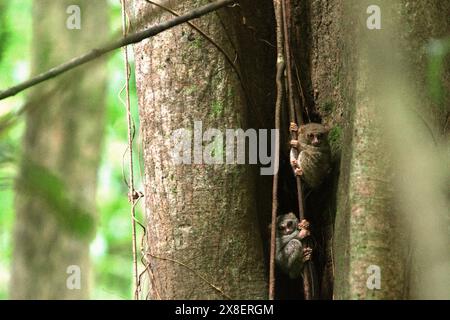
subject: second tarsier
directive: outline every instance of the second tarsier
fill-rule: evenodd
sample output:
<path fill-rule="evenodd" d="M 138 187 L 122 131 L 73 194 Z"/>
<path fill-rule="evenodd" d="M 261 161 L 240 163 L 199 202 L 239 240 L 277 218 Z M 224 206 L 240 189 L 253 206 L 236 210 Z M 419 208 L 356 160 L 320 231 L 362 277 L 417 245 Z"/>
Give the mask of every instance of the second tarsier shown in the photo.
<path fill-rule="evenodd" d="M 299 223 L 297 217 L 292 213 L 277 216 L 276 229 L 276 252 L 275 259 L 278 267 L 292 279 L 297 278 L 301 275 L 305 262 L 311 259 L 312 249 L 305 246 L 302 242 L 302 240 L 310 235 L 308 222 L 304 220 Z"/>

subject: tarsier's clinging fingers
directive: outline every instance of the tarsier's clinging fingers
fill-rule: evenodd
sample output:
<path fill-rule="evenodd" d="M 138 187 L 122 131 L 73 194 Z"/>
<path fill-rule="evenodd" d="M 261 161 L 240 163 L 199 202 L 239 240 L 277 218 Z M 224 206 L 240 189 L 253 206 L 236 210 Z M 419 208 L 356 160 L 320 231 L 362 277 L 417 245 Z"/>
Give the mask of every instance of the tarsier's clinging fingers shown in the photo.
<path fill-rule="evenodd" d="M 305 247 L 303 250 L 303 262 L 307 262 L 307 261 L 311 260 L 312 254 L 312 250 L 313 252 L 312 248 L 308 247 Z"/>
<path fill-rule="evenodd" d="M 290 131 L 295 132 L 297 132 L 298 131 L 298 127 L 296 123 L 292 122 L 290 124 Z"/>
<path fill-rule="evenodd" d="M 295 168 L 294 172 L 296 176 L 302 176 L 303 174 L 303 170 L 300 168 Z"/>
<path fill-rule="evenodd" d="M 302 240 L 307 237 L 310 236 L 310 232 L 309 230 L 310 226 L 309 222 L 305 219 L 304 219 L 298 223 L 297 228 L 299 231 L 299 238 Z"/>
<path fill-rule="evenodd" d="M 310 236 L 311 234 L 309 230 L 310 226 L 310 223 L 305 219 L 304 219 L 298 223 L 297 228 L 299 231 L 298 238 L 301 240 L 305 239 L 305 238 Z M 311 260 L 312 254 L 312 248 L 308 247 L 303 247 L 303 262 L 305 262 Z"/>

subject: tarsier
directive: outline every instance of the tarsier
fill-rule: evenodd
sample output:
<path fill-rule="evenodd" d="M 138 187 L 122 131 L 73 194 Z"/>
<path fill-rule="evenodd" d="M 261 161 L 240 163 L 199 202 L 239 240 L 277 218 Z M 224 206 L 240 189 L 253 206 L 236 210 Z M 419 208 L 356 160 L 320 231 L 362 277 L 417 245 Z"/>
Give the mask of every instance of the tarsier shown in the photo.
<path fill-rule="evenodd" d="M 297 217 L 292 213 L 277 216 L 276 227 L 276 252 L 275 259 L 277 264 L 283 272 L 293 279 L 297 278 L 301 275 L 303 268 L 305 262 L 311 259 L 312 249 L 305 246 L 302 242 L 303 239 L 310 235 L 309 229 L 309 224 L 306 220 L 302 220 L 299 224 Z"/>
<path fill-rule="evenodd" d="M 291 140 L 290 145 L 291 145 L 290 160 L 295 175 L 300 176 L 305 183 L 312 189 L 317 188 L 323 181 L 325 177 L 330 171 L 331 153 L 327 137 L 328 133 L 328 129 L 323 125 L 316 123 L 303 124 L 299 129 L 295 123 L 291 123 L 290 130 L 297 132 L 297 140 Z M 298 154 L 297 158 L 295 149 L 297 149 Z"/>

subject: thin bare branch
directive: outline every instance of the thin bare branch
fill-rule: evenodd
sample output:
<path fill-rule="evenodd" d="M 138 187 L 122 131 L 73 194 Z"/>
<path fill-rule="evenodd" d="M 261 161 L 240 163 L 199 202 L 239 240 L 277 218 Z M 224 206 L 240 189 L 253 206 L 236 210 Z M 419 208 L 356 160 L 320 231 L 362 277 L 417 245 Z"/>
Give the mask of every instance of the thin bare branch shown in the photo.
<path fill-rule="evenodd" d="M 51 69 L 17 85 L 0 92 L 0 100 L 13 96 L 22 91 L 68 71 L 100 57 L 112 51 L 125 46 L 136 43 L 156 35 L 171 28 L 191 20 L 195 19 L 224 7 L 238 2 L 240 0 L 220 0 L 192 10 L 185 14 L 139 32 L 134 33 L 106 45 L 98 49 L 94 49 L 87 53 L 78 57 L 74 58 L 69 61 Z"/>
<path fill-rule="evenodd" d="M 279 132 L 281 120 L 281 110 L 284 98 L 284 90 L 283 83 L 285 68 L 285 64 L 283 46 L 282 19 L 281 4 L 280 0 L 273 0 L 276 19 L 277 52 L 277 63 L 276 86 L 277 90 L 275 110 L 275 127 Z M 269 270 L 269 300 L 274 300 L 275 296 L 275 263 L 276 243 L 275 239 L 276 235 L 276 222 L 278 207 L 278 182 L 279 178 L 277 170 L 273 176 L 272 197 L 271 233 Z M 278 168 L 280 149 L 280 138 L 278 134 L 275 141 L 275 168 Z"/>

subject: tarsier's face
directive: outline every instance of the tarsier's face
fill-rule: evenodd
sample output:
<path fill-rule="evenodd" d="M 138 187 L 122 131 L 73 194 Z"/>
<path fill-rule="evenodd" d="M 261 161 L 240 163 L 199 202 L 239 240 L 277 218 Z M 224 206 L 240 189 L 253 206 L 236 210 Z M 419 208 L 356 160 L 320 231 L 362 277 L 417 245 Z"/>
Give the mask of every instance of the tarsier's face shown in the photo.
<path fill-rule="evenodd" d="M 291 213 L 279 217 L 278 220 L 278 230 L 279 234 L 284 235 L 288 235 L 295 231 L 297 229 L 298 221 L 298 220 L 293 213 Z"/>
<path fill-rule="evenodd" d="M 300 127 L 300 136 L 299 138 L 302 142 L 315 147 L 319 147 L 327 144 L 327 137 L 328 129 L 320 124 L 314 123 L 310 123 Z"/>

